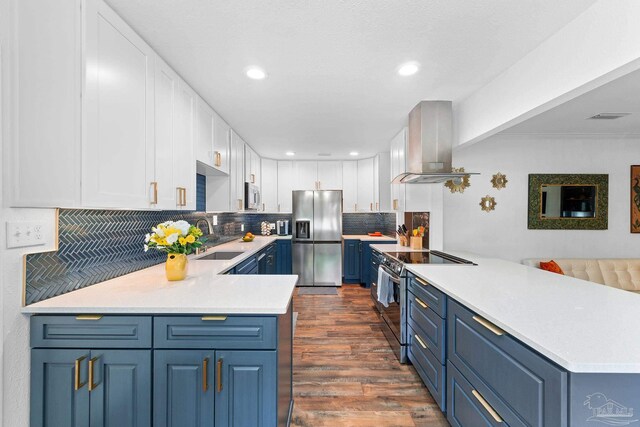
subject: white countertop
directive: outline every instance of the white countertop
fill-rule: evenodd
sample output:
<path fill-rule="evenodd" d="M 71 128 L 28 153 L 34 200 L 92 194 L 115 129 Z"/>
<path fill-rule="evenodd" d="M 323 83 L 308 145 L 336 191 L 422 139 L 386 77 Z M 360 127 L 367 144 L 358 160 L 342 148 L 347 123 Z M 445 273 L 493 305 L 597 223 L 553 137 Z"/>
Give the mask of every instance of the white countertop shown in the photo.
<path fill-rule="evenodd" d="M 395 238 L 384 235 L 382 236 L 370 236 L 366 234 L 364 235 L 342 235 L 343 240 L 350 239 L 354 240 L 369 241 L 394 241 L 397 239 Z"/>
<path fill-rule="evenodd" d="M 640 295 L 502 260 L 480 257 L 474 254 L 453 252 L 452 254 L 476 262 L 478 266 L 452 265 L 406 265 L 408 270 L 425 279 L 454 299 L 474 311 L 567 370 L 576 373 L 640 373 L 640 328 L 637 323 L 640 310 Z"/>
<path fill-rule="evenodd" d="M 287 236 L 257 236 L 253 242 L 246 243 L 239 240 L 214 247 L 201 256 L 189 256 L 188 276 L 184 281 L 170 282 L 166 280 L 164 263 L 27 306 L 21 310 L 25 313 L 73 313 L 166 314 L 285 314 L 298 280 L 297 275 L 220 275 L 256 253 L 279 238 L 287 238 Z M 219 251 L 244 251 L 245 253 L 231 260 L 198 260 L 197 258 Z"/>

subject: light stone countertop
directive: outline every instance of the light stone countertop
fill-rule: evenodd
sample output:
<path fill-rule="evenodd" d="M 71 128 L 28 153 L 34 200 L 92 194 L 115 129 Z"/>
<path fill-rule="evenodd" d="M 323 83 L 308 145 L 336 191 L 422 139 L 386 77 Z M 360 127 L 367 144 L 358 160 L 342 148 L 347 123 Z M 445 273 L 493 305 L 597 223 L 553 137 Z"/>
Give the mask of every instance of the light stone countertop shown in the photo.
<path fill-rule="evenodd" d="M 393 241 L 397 240 L 396 238 L 387 236 L 385 235 L 377 237 L 378 236 L 370 236 L 366 234 L 364 235 L 342 235 L 343 240 L 351 239 L 355 240 L 368 241 Z"/>
<path fill-rule="evenodd" d="M 579 373 L 640 373 L 640 329 L 637 324 L 640 311 L 640 295 L 633 293 L 503 260 L 483 257 L 473 254 L 454 251 L 450 254 L 475 262 L 478 266 L 462 265 L 406 265 L 407 269 L 430 283 L 453 299 L 482 316 L 519 340 L 570 372 Z"/>
<path fill-rule="evenodd" d="M 256 236 L 255 241 L 247 243 L 239 240 L 213 247 L 205 254 L 189 257 L 188 276 L 184 281 L 170 282 L 166 280 L 164 263 L 100 283 L 24 307 L 21 312 L 30 314 L 63 313 L 75 314 L 86 313 L 133 314 L 285 314 L 299 278 L 295 275 L 225 275 L 224 273 L 280 238 L 290 238 L 290 236 Z M 243 251 L 243 254 L 231 260 L 198 260 L 197 258 L 221 251 Z"/>

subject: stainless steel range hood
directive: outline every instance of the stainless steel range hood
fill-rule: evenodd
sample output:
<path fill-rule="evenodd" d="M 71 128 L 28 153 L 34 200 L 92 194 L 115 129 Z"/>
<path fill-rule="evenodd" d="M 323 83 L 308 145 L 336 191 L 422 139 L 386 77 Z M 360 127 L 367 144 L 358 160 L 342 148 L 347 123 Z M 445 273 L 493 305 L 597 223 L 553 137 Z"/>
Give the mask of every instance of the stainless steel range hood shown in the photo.
<path fill-rule="evenodd" d="M 477 174 L 466 172 L 453 172 L 452 167 L 452 115 L 452 101 L 421 101 L 409 114 L 409 123 L 406 159 L 407 171 L 393 178 L 392 184 L 442 183 L 450 180 L 461 181 L 464 176 Z"/>

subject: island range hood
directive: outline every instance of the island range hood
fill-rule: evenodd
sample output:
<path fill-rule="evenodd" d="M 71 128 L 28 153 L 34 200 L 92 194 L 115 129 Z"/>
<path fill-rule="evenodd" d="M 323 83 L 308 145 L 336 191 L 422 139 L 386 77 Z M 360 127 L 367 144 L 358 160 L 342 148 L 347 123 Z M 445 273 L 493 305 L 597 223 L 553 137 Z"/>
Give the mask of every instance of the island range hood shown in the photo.
<path fill-rule="evenodd" d="M 465 176 L 477 174 L 466 172 L 454 172 L 452 168 L 452 134 L 453 130 L 452 121 L 452 101 L 421 101 L 409 114 L 409 121 L 406 159 L 407 171 L 393 178 L 392 184 L 410 184 L 441 183 L 451 180 L 460 183 Z"/>

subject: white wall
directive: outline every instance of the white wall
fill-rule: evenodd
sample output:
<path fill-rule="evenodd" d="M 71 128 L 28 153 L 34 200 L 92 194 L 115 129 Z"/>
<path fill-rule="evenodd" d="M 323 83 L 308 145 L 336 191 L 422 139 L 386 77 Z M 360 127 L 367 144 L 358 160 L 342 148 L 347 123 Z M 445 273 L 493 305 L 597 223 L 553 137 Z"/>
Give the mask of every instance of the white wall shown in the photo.
<path fill-rule="evenodd" d="M 445 192 L 444 208 L 445 216 L 445 250 L 463 250 L 520 262 L 522 258 L 539 257 L 561 258 L 566 257 L 589 258 L 640 257 L 640 234 L 632 235 L 629 231 L 629 184 L 630 164 L 640 164 L 640 138 L 607 138 L 591 136 L 559 136 L 555 137 L 515 136 L 495 136 L 485 141 L 457 150 L 454 154 L 453 164 L 457 167 L 463 166 L 466 170 L 482 173 L 471 177 L 471 186 L 462 194 Z M 609 174 L 609 230 L 527 230 L 528 178 L 529 173 L 580 173 Z M 480 210 L 479 201 L 486 195 L 494 196 L 497 203 L 496 210 L 489 213 Z M 492 175 L 498 172 L 505 174 L 508 180 L 507 188 L 499 190 L 494 189 L 490 182 Z"/>
<path fill-rule="evenodd" d="M 640 68 L 640 0 L 600 0 L 492 81 L 455 106 L 456 112 L 456 133 L 459 144 L 473 143 L 545 111 L 623 75 Z"/>
<path fill-rule="evenodd" d="M 45 247 L 39 247 L 38 250 L 52 250 L 54 240 L 53 233 L 55 222 L 55 211 L 50 209 L 12 209 L 4 208 L 2 192 L 0 192 L 0 339 L 2 343 L 0 373 L 2 388 L 0 403 L 0 419 L 3 426 L 24 427 L 29 426 L 29 376 L 30 368 L 29 345 L 29 318 L 21 313 L 22 293 L 22 256 L 29 250 L 19 249 L 6 250 L 5 221 L 27 221 L 34 220 L 43 221 L 48 227 L 46 239 L 49 244 Z M 15 120 L 15 92 L 11 92 L 15 86 L 10 83 L 15 71 L 12 67 L 13 44 L 10 35 L 10 23 L 7 18 L 10 14 L 10 2 L 4 0 L 0 2 L 0 56 L 1 60 L 0 77 L 0 123 L 1 127 L 0 140 L 3 144 L 12 141 L 15 137 L 12 124 Z M 3 184 L 10 186 L 11 182 L 0 174 L 0 189 Z M 0 165 L 3 159 L 3 148 L 0 152 Z"/>

